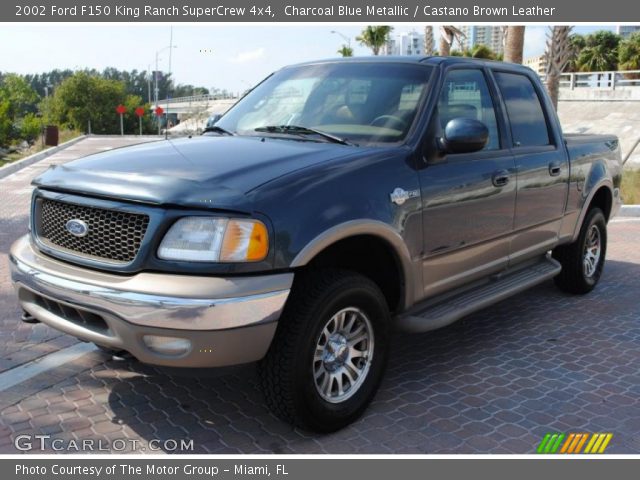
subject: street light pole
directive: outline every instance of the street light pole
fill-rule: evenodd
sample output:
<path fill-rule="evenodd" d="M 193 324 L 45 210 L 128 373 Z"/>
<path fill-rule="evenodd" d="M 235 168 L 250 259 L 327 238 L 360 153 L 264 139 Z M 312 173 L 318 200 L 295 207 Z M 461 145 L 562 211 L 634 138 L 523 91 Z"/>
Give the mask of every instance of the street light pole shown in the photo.
<path fill-rule="evenodd" d="M 155 107 L 158 107 L 159 98 L 158 71 L 159 55 L 163 52 L 168 49 L 170 50 L 169 65 L 169 72 L 171 69 L 171 49 L 178 47 L 172 44 L 172 29 L 171 31 L 171 41 L 169 45 L 155 52 L 155 60 L 154 83 L 154 97 Z M 161 125 L 158 119 L 158 135 L 161 135 Z"/>
<path fill-rule="evenodd" d="M 155 63 L 154 78 L 154 100 L 155 106 L 157 109 L 158 103 L 158 58 L 160 51 L 156 51 Z M 161 133 L 161 125 L 159 117 L 155 117 L 158 124 L 158 135 L 162 134 Z"/>
<path fill-rule="evenodd" d="M 170 33 L 169 56 L 169 64 L 168 68 L 169 80 L 171 73 L 171 65 L 173 45 L 172 41 L 173 35 L 172 25 L 170 28 Z M 165 133 L 165 139 L 169 138 L 168 137 L 169 121 L 169 92 L 167 92 L 166 118 Z"/>

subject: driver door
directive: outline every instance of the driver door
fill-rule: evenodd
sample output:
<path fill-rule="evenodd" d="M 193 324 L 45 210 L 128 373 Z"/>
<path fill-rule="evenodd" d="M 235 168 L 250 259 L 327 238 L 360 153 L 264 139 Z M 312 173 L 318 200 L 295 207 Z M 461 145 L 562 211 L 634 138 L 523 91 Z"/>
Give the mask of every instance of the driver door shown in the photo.
<path fill-rule="evenodd" d="M 513 231 L 516 196 L 516 176 L 514 159 L 507 145 L 504 119 L 491 78 L 484 68 L 463 67 L 447 70 L 439 94 L 439 99 L 426 136 L 425 158 L 420 173 L 423 214 L 423 268 L 424 296 L 429 297 L 507 268 L 509 258 L 509 238 Z M 437 147 L 436 138 L 443 135 L 444 128 L 449 121 L 461 117 L 473 118 L 484 123 L 489 132 L 488 142 L 484 149 L 473 153 L 448 154 Z"/>

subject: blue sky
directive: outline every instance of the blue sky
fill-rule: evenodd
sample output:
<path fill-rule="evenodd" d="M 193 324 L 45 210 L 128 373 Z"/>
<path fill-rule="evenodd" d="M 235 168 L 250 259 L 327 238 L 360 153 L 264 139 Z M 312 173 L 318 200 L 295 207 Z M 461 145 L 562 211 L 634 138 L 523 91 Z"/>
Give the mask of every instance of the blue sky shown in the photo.
<path fill-rule="evenodd" d="M 257 82 L 273 71 L 288 64 L 336 56 L 336 51 L 345 42 L 339 35 L 330 33 L 333 28 L 351 39 L 356 55 L 369 55 L 371 51 L 358 45 L 355 38 L 364 27 L 349 25 L 319 25 L 289 26 L 281 24 L 270 26 L 223 26 L 177 25 L 173 28 L 174 48 L 172 59 L 172 71 L 177 82 L 240 91 Z M 0 29 L 0 72 L 37 73 L 57 68 L 83 69 L 90 68 L 102 69 L 109 66 L 129 70 L 144 70 L 155 63 L 155 52 L 169 44 L 170 27 L 162 25 L 147 26 L 143 25 L 32 25 L 4 24 Z M 528 26 L 526 30 L 525 57 L 542 53 L 544 49 L 546 26 Z M 394 25 L 395 32 L 400 33 L 414 29 L 421 31 L 425 25 Z M 574 30 L 579 33 L 586 33 L 600 29 L 614 29 L 609 26 L 579 26 Z M 159 69 L 166 70 L 168 66 L 168 51 L 160 55 Z"/>

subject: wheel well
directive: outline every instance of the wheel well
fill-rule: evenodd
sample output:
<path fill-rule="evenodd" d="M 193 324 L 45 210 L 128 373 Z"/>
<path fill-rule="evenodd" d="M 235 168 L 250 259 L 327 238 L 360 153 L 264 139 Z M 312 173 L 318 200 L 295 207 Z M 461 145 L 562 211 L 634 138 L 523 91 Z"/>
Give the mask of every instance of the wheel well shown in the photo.
<path fill-rule="evenodd" d="M 612 195 L 610 190 L 606 187 L 601 187 L 596 193 L 592 199 L 587 210 L 588 211 L 595 207 L 600 208 L 603 212 L 608 222 L 611 211 L 612 205 Z"/>
<path fill-rule="evenodd" d="M 384 295 L 391 311 L 395 311 L 400 308 L 402 302 L 404 287 L 404 282 L 401 265 L 392 247 L 384 240 L 372 235 L 360 235 L 341 240 L 327 247 L 319 253 L 307 264 L 307 268 L 324 268 L 328 267 L 345 269 L 357 272 L 367 277 L 377 284 Z"/>

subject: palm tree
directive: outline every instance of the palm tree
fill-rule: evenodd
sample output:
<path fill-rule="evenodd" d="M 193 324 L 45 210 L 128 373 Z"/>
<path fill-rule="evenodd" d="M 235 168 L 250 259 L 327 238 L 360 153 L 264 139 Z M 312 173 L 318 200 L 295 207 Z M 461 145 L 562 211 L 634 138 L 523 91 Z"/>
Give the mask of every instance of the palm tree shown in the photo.
<path fill-rule="evenodd" d="M 586 40 L 584 36 L 579 34 L 572 34 L 569 39 L 571 52 L 570 51 L 570 56 L 566 66 L 565 67 L 565 72 L 575 72 L 579 70 L 578 62 L 578 58 L 581 51 L 585 48 L 586 44 Z"/>
<path fill-rule="evenodd" d="M 451 46 L 456 39 L 461 44 L 461 39 L 465 37 L 464 33 L 453 25 L 444 25 L 440 27 L 440 32 L 439 55 L 442 56 L 449 56 L 451 51 Z"/>
<path fill-rule="evenodd" d="M 640 33 L 635 33 L 621 42 L 619 46 L 619 55 L 618 59 L 619 63 L 619 68 L 622 70 L 640 70 Z M 635 79 L 639 78 L 639 74 L 625 74 L 625 77 L 631 79 Z"/>
<path fill-rule="evenodd" d="M 618 53 L 618 49 L 620 41 L 620 36 L 610 31 L 598 31 L 593 34 L 587 35 L 585 39 L 585 46 L 580 53 L 577 60 L 578 70 L 585 72 L 594 71 L 611 71 L 617 69 Z"/>
<path fill-rule="evenodd" d="M 431 56 L 435 54 L 434 41 L 433 26 L 426 26 L 424 36 L 424 51 L 425 55 Z"/>
<path fill-rule="evenodd" d="M 504 61 L 507 62 L 522 64 L 524 43 L 525 26 L 507 26 L 505 33 L 505 46 Z"/>
<path fill-rule="evenodd" d="M 548 29 L 545 55 L 547 64 L 546 69 L 546 84 L 549 95 L 555 109 L 557 110 L 560 76 L 564 70 L 572 54 L 572 47 L 570 33 L 573 27 L 571 26 L 555 26 Z"/>
<path fill-rule="evenodd" d="M 481 44 L 476 44 L 469 52 L 469 56 L 473 58 L 487 59 L 492 60 L 496 60 L 497 56 L 493 50 L 489 47 L 485 45 Z"/>
<path fill-rule="evenodd" d="M 390 34 L 393 29 L 391 26 L 379 25 L 381 26 L 367 26 L 356 39 L 360 44 L 371 49 L 374 55 L 379 55 L 380 49 L 388 43 Z"/>
<path fill-rule="evenodd" d="M 343 57 L 352 57 L 353 55 L 353 49 L 350 47 L 346 45 L 342 45 L 342 47 L 336 52 L 339 54 Z"/>

